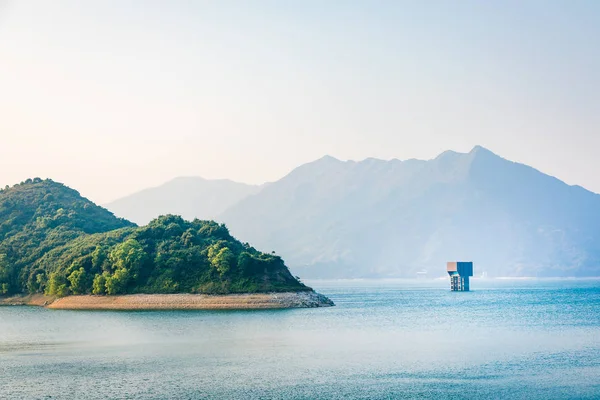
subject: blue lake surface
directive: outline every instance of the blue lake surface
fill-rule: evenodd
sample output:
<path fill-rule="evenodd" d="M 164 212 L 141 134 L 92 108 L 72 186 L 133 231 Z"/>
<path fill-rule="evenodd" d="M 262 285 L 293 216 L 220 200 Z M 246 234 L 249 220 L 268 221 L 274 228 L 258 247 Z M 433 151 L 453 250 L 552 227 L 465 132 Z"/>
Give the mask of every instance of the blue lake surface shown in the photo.
<path fill-rule="evenodd" d="M 196 311 L 98 312 L 49 310 L 35 307 L 0 307 L 0 398 L 13 399 L 168 399 L 236 398 L 243 399 L 365 399 L 426 398 L 600 399 L 600 280 L 503 280 L 473 279 L 471 293 L 451 293 L 448 281 L 320 281 L 307 283 L 336 302 L 336 308 L 246 311 Z"/>

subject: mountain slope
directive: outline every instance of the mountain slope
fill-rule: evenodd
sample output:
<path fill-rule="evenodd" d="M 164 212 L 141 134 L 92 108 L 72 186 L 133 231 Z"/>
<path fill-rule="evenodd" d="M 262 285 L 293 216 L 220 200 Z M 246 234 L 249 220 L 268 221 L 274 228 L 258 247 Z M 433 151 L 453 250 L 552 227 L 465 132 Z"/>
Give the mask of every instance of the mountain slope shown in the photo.
<path fill-rule="evenodd" d="M 492 276 L 600 276 L 600 196 L 579 187 L 573 187 L 524 165 L 507 161 L 480 146 L 467 153 L 445 152 L 433 160 L 384 161 L 373 159 L 343 162 L 329 157 L 301 166 L 279 181 L 233 206 L 220 217 L 235 234 L 245 237 L 261 248 L 278 250 L 296 272 L 308 277 L 412 277 L 418 270 L 427 269 L 433 277 L 443 274 L 444 261 L 457 259 L 474 260 L 479 271 L 485 271 Z"/>
<path fill-rule="evenodd" d="M 146 226 L 138 227 L 81 197 L 77 192 L 61 184 L 48 180 L 34 179 L 0 192 L 0 295 L 19 293 L 41 293 L 60 296 L 72 294 L 180 293 L 241 293 L 299 291 L 312 291 L 290 274 L 282 259 L 276 255 L 262 253 L 232 237 L 226 227 L 213 221 L 186 221 L 178 216 L 170 215 L 159 217 Z"/>
<path fill-rule="evenodd" d="M 133 226 L 131 222 L 117 218 L 107 210 L 80 196 L 78 192 L 54 181 L 36 178 L 0 191 L 0 293 L 19 291 L 27 273 L 33 262 L 55 247 L 61 246 L 82 235 L 106 232 L 116 229 Z"/>
<path fill-rule="evenodd" d="M 105 205 L 110 210 L 117 215 L 142 225 L 146 224 L 158 215 L 175 214 L 180 215 L 185 219 L 191 220 L 197 218 L 206 220 L 213 219 L 231 206 L 249 195 L 260 191 L 260 186 L 248 185 L 227 180 L 208 180 L 198 177 L 178 177 L 160 186 L 143 190 Z"/>

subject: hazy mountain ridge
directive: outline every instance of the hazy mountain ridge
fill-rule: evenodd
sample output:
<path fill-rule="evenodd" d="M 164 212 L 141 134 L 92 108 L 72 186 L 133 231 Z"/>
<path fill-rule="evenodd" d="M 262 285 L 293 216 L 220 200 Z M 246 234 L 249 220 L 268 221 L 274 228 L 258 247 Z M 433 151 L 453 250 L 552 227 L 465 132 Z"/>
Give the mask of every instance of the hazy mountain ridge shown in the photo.
<path fill-rule="evenodd" d="M 445 260 L 462 259 L 475 260 L 478 271 L 486 270 L 491 276 L 600 276 L 600 196 L 576 186 L 569 186 L 528 166 L 508 161 L 481 147 L 476 147 L 469 153 L 446 152 L 431 161 L 370 160 L 344 162 L 327 157 L 300 167 L 254 196 L 248 197 L 226 211 L 221 217 L 236 234 L 255 243 L 259 248 L 278 251 L 295 271 L 309 277 L 326 277 L 413 276 L 419 269 L 428 269 L 433 276 L 442 275 Z"/>
<path fill-rule="evenodd" d="M 195 218 L 206 220 L 214 219 L 229 207 L 251 194 L 258 192 L 262 186 L 254 185 L 249 185 L 228 180 L 209 180 L 199 177 L 178 177 L 157 187 L 149 188 L 106 204 L 105 207 L 113 211 L 115 215 L 122 216 L 141 225 L 146 224 L 159 215 L 173 214 L 180 215 L 185 219 L 191 220 Z"/>

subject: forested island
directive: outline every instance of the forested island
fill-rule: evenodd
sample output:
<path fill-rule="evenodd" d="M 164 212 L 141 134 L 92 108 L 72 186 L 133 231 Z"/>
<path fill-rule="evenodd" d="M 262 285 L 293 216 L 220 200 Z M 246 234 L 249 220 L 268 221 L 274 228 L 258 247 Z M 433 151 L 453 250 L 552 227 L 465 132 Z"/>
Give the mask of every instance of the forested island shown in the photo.
<path fill-rule="evenodd" d="M 78 192 L 54 181 L 36 178 L 0 191 L 0 296 L 7 298 L 43 294 L 53 299 L 77 295 L 78 303 L 90 306 L 75 307 L 72 300 L 60 300 L 57 304 L 68 304 L 63 308 L 111 308 L 110 303 L 99 296 L 138 295 L 127 300 L 120 300 L 121 304 L 130 303 L 136 299 L 150 299 L 140 294 L 165 295 L 160 302 L 147 308 L 169 308 L 169 302 L 174 301 L 174 308 L 214 308 L 197 299 L 208 299 L 214 303 L 216 297 L 202 296 L 194 299 L 175 294 L 220 295 L 219 308 L 236 308 L 235 303 L 241 301 L 246 309 L 258 302 L 257 308 L 273 308 L 293 306 L 306 306 L 310 307 L 334 305 L 329 299 L 316 293 L 293 276 L 279 256 L 258 251 L 249 244 L 240 242 L 231 236 L 225 225 L 212 221 L 186 221 L 175 215 L 160 216 L 145 226 L 139 227 L 129 221 L 118 218 L 105 209 L 80 196 Z M 254 296 L 251 301 L 239 294 L 284 293 L 285 296 Z M 235 295 L 232 302 L 222 295 Z M 96 300 L 90 300 L 89 295 L 95 295 Z M 179 303 L 186 298 L 184 307 Z"/>

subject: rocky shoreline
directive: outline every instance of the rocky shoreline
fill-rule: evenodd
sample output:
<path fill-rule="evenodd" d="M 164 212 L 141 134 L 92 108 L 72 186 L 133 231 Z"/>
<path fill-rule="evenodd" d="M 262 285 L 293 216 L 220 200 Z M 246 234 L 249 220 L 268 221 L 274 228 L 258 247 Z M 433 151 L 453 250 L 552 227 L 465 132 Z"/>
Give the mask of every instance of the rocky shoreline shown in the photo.
<path fill-rule="evenodd" d="M 42 306 L 52 309 L 75 310 L 221 310 L 256 309 L 314 308 L 335 306 L 333 302 L 327 297 L 313 291 L 305 291 L 301 292 L 265 293 L 243 294 L 213 295 L 195 294 L 144 294 L 109 296 L 75 295 L 56 299 L 40 295 L 6 298 L 0 300 L 0 305 L 31 305 Z"/>

